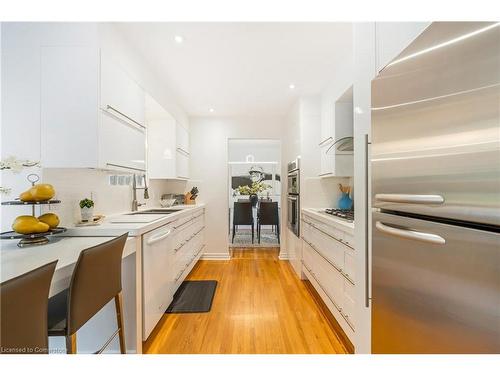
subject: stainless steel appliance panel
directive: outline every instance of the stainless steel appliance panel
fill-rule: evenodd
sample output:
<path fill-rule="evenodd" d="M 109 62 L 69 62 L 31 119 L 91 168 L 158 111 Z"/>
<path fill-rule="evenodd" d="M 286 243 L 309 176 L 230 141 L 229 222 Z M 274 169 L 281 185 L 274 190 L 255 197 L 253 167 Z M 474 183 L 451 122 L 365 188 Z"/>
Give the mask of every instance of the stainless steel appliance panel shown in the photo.
<path fill-rule="evenodd" d="M 288 194 L 299 194 L 300 192 L 300 184 L 299 180 L 300 176 L 299 170 L 295 170 L 297 171 L 288 174 L 288 179 L 287 186 Z"/>
<path fill-rule="evenodd" d="M 373 240 L 372 329 L 372 353 L 500 353 L 500 234 L 388 214 L 373 212 Z"/>
<path fill-rule="evenodd" d="M 487 224 L 500 225 L 500 27 L 484 22 L 437 22 L 430 26 L 392 63 L 388 65 L 372 83 L 372 189 L 374 206 L 385 209 Z M 451 42 L 438 48 L 433 48 L 445 42 Z"/>
<path fill-rule="evenodd" d="M 300 237 L 299 225 L 300 221 L 300 201 L 298 195 L 288 195 L 287 200 L 288 205 L 287 208 L 287 225 L 290 230 L 298 237 Z"/>

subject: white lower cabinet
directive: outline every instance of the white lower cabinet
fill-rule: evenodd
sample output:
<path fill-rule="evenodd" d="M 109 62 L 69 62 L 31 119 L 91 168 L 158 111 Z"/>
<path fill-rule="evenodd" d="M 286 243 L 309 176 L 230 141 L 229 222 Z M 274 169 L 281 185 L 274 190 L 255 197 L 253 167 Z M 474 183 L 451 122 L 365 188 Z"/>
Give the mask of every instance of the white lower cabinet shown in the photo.
<path fill-rule="evenodd" d="M 204 237 L 204 209 L 202 208 L 143 235 L 142 241 L 143 247 L 143 342 L 147 339 L 172 300 L 175 293 L 180 285 L 202 255 L 205 242 Z"/>
<path fill-rule="evenodd" d="M 303 270 L 338 322 L 348 337 L 353 341 L 355 325 L 354 319 L 355 311 L 354 285 L 355 281 L 354 264 L 354 250 L 341 239 L 351 234 L 302 214 L 302 229 L 303 249 L 302 258 Z"/>
<path fill-rule="evenodd" d="M 172 241 L 172 226 L 168 224 L 143 235 L 142 240 L 142 262 L 143 270 L 142 274 L 143 300 L 143 339 L 147 338 L 163 315 L 166 309 L 171 302 L 173 297 L 172 283 L 173 277 L 173 265 L 171 261 L 173 256 Z"/>
<path fill-rule="evenodd" d="M 343 280 L 343 291 L 342 295 L 343 301 L 342 307 L 343 309 L 343 316 L 351 327 L 355 326 L 354 318 L 355 314 L 355 301 L 354 297 L 355 293 L 355 288 L 353 284 L 347 280 Z"/>

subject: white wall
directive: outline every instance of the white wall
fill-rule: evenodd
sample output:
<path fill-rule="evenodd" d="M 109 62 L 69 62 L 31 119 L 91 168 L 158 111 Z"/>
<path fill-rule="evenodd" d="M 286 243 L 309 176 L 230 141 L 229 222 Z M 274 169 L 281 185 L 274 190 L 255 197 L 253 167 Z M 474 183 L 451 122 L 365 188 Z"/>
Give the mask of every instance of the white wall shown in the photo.
<path fill-rule="evenodd" d="M 183 126 L 189 129 L 189 119 L 169 89 L 150 66 L 122 37 L 112 24 L 82 23 L 2 23 L 2 73 L 1 155 L 2 159 L 12 155 L 22 159 L 40 160 L 40 46 L 45 45 L 85 45 L 98 47 L 117 62 Z M 103 214 L 108 214 L 130 210 L 130 188 L 106 186 L 107 174 L 94 170 L 73 170 L 68 173 L 73 180 L 66 178 L 66 170 L 57 169 L 42 177 L 44 182 L 54 182 L 56 190 L 61 192 L 62 203 L 57 209 L 64 219 L 62 224 L 69 225 L 68 220 L 74 216 L 75 199 L 72 194 L 94 191 L 101 204 L 95 209 Z M 42 176 L 41 168 L 33 168 L 16 175 L 9 171 L 2 171 L 2 186 L 12 187 L 12 194 L 2 197 L 2 200 L 12 200 L 27 188 L 26 174 L 34 172 Z M 151 194 L 155 199 L 163 192 L 184 192 L 187 188 L 185 184 L 160 182 L 153 182 Z M 17 215 L 29 213 L 26 208 L 14 208 L 3 206 L 2 211 L 1 231 L 9 230 L 13 220 Z M 74 180 L 79 182 L 76 190 Z"/>
<path fill-rule="evenodd" d="M 219 258 L 227 259 L 229 255 L 228 248 L 228 207 L 227 203 L 228 191 L 227 165 L 228 159 L 228 140 L 233 138 L 264 139 L 273 139 L 282 140 L 282 136 L 284 124 L 284 119 L 280 117 L 192 117 L 190 121 L 191 151 L 190 165 L 191 169 L 191 184 L 198 186 L 200 191 L 199 200 L 207 204 L 206 209 L 206 246 L 203 257 L 212 259 Z"/>
<path fill-rule="evenodd" d="M 254 155 L 254 162 L 268 162 L 270 161 L 279 162 L 281 157 L 280 144 L 280 140 L 259 139 L 255 140 L 241 139 L 231 139 L 229 143 L 228 156 L 229 154 L 229 161 L 234 162 L 246 162 L 246 155 Z"/>

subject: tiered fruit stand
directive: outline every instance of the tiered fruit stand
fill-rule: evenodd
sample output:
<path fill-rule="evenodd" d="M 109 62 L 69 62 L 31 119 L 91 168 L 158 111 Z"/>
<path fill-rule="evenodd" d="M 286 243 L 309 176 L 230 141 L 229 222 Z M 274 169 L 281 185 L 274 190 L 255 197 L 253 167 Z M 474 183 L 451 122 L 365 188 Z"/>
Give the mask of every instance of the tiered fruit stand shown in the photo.
<path fill-rule="evenodd" d="M 22 234 L 12 231 L 4 232 L 0 234 L 0 239 L 4 240 L 21 239 L 17 245 L 19 247 L 42 245 L 49 242 L 49 236 L 65 232 L 67 229 L 63 227 L 59 227 L 48 230 L 50 231 L 40 233 L 26 234 Z M 39 206 L 41 212 L 41 206 L 61 203 L 61 200 L 51 200 L 32 202 L 25 202 L 18 200 L 1 202 L 2 206 L 31 206 L 32 216 L 36 217 L 36 212 L 35 208 Z M 39 180 L 39 176 L 35 174 L 31 174 L 26 177 L 33 187 Z"/>

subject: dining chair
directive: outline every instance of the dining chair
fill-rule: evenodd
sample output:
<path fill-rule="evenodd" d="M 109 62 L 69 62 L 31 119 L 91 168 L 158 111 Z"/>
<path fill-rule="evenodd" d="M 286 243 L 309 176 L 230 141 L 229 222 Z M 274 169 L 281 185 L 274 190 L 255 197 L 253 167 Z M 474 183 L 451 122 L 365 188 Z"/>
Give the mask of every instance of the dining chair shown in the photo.
<path fill-rule="evenodd" d="M 278 202 L 261 201 L 259 204 L 259 208 L 257 216 L 257 232 L 258 242 L 260 245 L 261 237 L 261 225 L 271 225 L 276 227 L 277 238 L 279 245 L 280 241 L 279 214 L 278 209 Z"/>
<path fill-rule="evenodd" d="M 244 202 L 234 202 L 233 215 L 233 225 L 232 242 L 233 244 L 237 228 L 240 225 L 250 225 L 252 232 L 252 245 L 254 242 L 254 222 L 252 205 L 250 201 Z"/>

